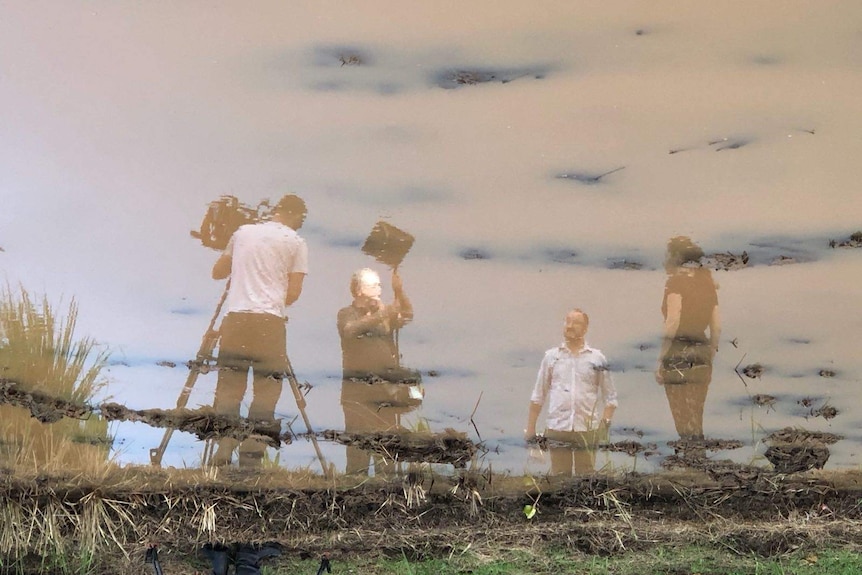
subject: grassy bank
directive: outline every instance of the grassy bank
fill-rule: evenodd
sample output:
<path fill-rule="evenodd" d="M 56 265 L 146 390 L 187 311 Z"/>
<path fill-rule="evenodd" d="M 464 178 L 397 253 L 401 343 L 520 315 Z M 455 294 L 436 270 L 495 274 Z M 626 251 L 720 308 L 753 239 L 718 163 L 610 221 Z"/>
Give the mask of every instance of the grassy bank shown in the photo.
<path fill-rule="evenodd" d="M 716 541 L 716 545 L 658 545 L 651 549 L 623 552 L 608 556 L 591 555 L 566 549 L 548 548 L 537 550 L 498 549 L 491 552 L 477 553 L 464 549 L 444 557 L 418 559 L 405 553 L 392 555 L 337 556 L 330 559 L 333 574 L 392 575 L 489 575 L 546 574 L 622 575 L 852 575 L 862 572 L 862 555 L 852 549 L 840 548 L 827 548 L 816 550 L 801 550 L 771 557 L 736 553 Z M 27 563 L 3 564 L 0 573 L 22 575 L 49 573 L 76 575 L 92 575 L 134 573 L 152 573 L 152 567 L 141 562 L 123 567 L 116 565 L 98 565 L 88 556 L 57 559 L 31 559 Z M 210 566 L 205 559 L 189 548 L 190 555 L 164 550 L 161 554 L 161 567 L 166 575 L 202 575 L 210 572 Z M 267 560 L 262 567 L 262 575 L 296 575 L 317 573 L 320 557 L 293 555 Z"/>

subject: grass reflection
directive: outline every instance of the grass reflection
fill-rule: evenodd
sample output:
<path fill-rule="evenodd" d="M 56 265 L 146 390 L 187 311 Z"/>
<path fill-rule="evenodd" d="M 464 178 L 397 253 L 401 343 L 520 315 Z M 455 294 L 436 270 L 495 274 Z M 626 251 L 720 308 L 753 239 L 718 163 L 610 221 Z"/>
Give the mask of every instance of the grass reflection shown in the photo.
<path fill-rule="evenodd" d="M 77 403 L 88 403 L 105 383 L 102 372 L 108 358 L 107 351 L 96 349 L 95 341 L 90 338 L 76 338 L 75 333 L 79 308 L 73 299 L 64 317 L 59 315 L 45 297 L 35 300 L 24 288 L 14 291 L 7 286 L 0 294 L 0 380 L 14 382 L 19 389 Z M 32 469 L 44 472 L 91 466 L 102 467 L 107 462 L 110 445 L 106 419 L 94 416 L 84 420 L 64 418 L 49 424 L 43 423 L 34 418 L 27 408 L 10 405 L 0 405 L 0 460 L 19 469 Z"/>

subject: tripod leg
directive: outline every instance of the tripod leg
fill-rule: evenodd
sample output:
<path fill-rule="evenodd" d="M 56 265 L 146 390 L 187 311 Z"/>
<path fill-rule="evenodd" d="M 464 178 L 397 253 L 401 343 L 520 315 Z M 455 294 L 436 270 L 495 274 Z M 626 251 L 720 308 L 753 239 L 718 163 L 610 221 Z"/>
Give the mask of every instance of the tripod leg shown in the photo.
<path fill-rule="evenodd" d="M 186 406 L 191 392 L 201 372 L 201 366 L 210 359 L 219 341 L 219 333 L 213 329 L 227 296 L 230 284 L 228 280 L 208 327 L 202 339 L 200 347 L 194 363 L 190 368 L 190 372 L 185 384 L 178 398 L 176 408 L 180 409 Z M 158 448 L 150 449 L 150 456 L 151 464 L 159 467 L 174 430 L 168 427 Z"/>
<path fill-rule="evenodd" d="M 317 438 L 312 428 L 307 414 L 305 410 L 306 402 L 299 388 L 292 365 L 287 357 L 287 377 L 296 401 L 297 406 L 299 410 L 314 447 L 316 453 L 322 467 L 323 475 L 328 478 L 329 476 L 329 471 L 328 467 L 318 443 Z"/>

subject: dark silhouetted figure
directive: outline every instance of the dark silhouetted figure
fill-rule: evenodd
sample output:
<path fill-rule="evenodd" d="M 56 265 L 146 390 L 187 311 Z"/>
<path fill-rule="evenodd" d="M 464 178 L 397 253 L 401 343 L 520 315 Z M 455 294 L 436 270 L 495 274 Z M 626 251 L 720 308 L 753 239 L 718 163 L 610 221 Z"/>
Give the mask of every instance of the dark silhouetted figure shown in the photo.
<path fill-rule="evenodd" d="M 665 264 L 667 276 L 661 310 L 664 317 L 664 337 L 656 373 L 656 381 L 664 386 L 677 432 L 682 440 L 695 441 L 704 440 L 703 415 L 708 388 L 711 381 L 714 355 L 717 351 L 721 329 L 718 308 L 717 288 L 710 270 L 699 265 L 704 252 L 686 236 L 673 237 L 668 243 Z"/>
<path fill-rule="evenodd" d="M 230 565 L 235 566 L 235 575 L 261 575 L 261 562 L 267 558 L 281 556 L 282 548 L 280 544 L 272 542 L 258 545 L 246 544 L 235 544 L 228 546 L 221 544 L 205 544 L 202 549 L 202 554 L 209 559 L 212 565 L 211 575 L 227 575 Z"/>

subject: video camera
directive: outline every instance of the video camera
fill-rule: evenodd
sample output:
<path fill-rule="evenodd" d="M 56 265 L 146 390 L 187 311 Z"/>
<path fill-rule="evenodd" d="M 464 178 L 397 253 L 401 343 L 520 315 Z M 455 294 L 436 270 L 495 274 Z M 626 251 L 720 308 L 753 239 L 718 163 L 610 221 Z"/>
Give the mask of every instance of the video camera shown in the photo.
<path fill-rule="evenodd" d="M 271 218 L 273 209 L 268 200 L 264 200 L 255 208 L 243 204 L 233 195 L 223 195 L 220 199 L 210 203 L 199 230 L 190 231 L 191 236 L 201 241 L 204 246 L 218 250 L 224 250 L 231 236 L 240 226 Z"/>

